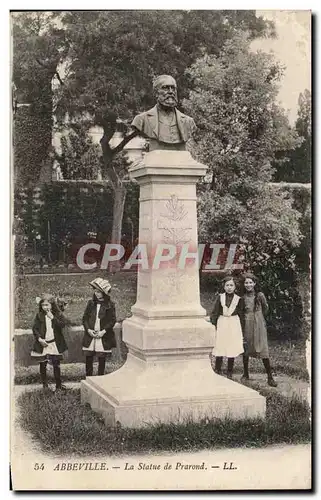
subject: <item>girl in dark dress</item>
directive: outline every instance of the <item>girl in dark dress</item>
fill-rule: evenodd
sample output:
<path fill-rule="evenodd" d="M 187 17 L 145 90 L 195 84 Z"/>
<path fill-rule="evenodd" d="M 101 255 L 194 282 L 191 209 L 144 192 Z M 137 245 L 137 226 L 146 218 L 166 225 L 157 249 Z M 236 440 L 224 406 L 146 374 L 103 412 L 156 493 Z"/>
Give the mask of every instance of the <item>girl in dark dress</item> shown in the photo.
<path fill-rule="evenodd" d="M 243 355 L 243 364 L 244 370 L 242 380 L 249 380 L 249 357 L 259 357 L 261 358 L 268 377 L 268 385 L 276 388 L 277 384 L 273 378 L 269 357 L 266 323 L 264 316 L 268 310 L 268 305 L 264 294 L 255 290 L 257 283 L 257 279 L 252 273 L 248 273 L 243 276 L 244 284 L 244 298 L 245 312 L 244 331 L 245 351 Z"/>
<path fill-rule="evenodd" d="M 218 295 L 215 301 L 212 313 L 210 318 L 212 323 L 216 328 L 215 338 L 213 352 L 216 358 L 215 363 L 215 372 L 221 375 L 223 357 L 227 357 L 227 377 L 232 378 L 235 357 L 243 353 L 243 340 L 242 327 L 244 311 L 243 299 L 235 293 L 235 280 L 231 277 L 227 277 L 223 280 L 224 284 L 224 293 Z"/>
<path fill-rule="evenodd" d="M 56 392 L 65 389 L 61 382 L 60 362 L 62 358 L 62 354 L 68 349 L 63 334 L 63 328 L 71 322 L 65 318 L 55 301 L 53 296 L 46 294 L 39 299 L 39 311 L 36 315 L 32 329 L 35 339 L 31 356 L 40 363 L 40 374 L 42 383 L 44 389 L 48 389 L 47 372 L 47 367 L 48 361 L 53 367 L 53 371 L 56 384 Z"/>
<path fill-rule="evenodd" d="M 93 297 L 87 304 L 83 317 L 83 324 L 85 332 L 83 339 L 83 351 L 86 357 L 86 376 L 93 376 L 93 364 L 94 356 L 98 357 L 98 375 L 104 375 L 105 371 L 106 358 L 111 358 L 111 349 L 116 346 L 115 335 L 113 328 L 116 322 L 115 306 L 110 297 L 111 286 L 109 282 L 101 278 L 97 278 L 89 284 L 94 288 L 94 293 Z"/>

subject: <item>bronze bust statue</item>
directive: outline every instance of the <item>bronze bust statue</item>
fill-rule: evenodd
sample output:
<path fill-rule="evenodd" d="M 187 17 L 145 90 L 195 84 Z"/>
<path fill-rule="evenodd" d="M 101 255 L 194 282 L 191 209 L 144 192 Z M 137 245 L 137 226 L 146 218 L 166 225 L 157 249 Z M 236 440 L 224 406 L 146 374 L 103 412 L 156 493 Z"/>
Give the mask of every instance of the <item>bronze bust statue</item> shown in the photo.
<path fill-rule="evenodd" d="M 156 149 L 185 150 L 185 144 L 192 135 L 196 127 L 194 120 L 190 117 L 182 113 L 176 108 L 178 100 L 177 95 L 177 88 L 175 79 L 168 75 L 161 75 L 154 80 L 153 87 L 157 102 L 153 108 L 136 116 L 132 122 L 132 126 L 139 134 L 149 139 L 150 151 Z"/>

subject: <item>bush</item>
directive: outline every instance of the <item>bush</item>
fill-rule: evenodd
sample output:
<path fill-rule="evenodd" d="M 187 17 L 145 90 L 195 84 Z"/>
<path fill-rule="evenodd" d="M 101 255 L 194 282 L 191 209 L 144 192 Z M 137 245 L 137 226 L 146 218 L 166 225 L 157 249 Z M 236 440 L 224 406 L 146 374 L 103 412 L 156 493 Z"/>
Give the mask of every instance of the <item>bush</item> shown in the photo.
<path fill-rule="evenodd" d="M 300 212 L 301 216 L 300 221 L 300 231 L 303 237 L 298 248 L 294 249 L 294 253 L 296 258 L 295 260 L 298 270 L 305 273 L 309 273 L 311 264 L 310 260 L 311 244 L 311 186 L 306 184 L 294 184 L 280 183 L 279 186 L 274 183 L 274 189 L 286 192 L 293 198 L 293 207 Z"/>
<path fill-rule="evenodd" d="M 301 143 L 297 131 L 291 128 L 284 110 L 276 104 L 277 88 L 283 70 L 271 55 L 252 51 L 246 34 L 236 32 L 234 37 L 224 44 L 217 56 L 206 54 L 186 70 L 194 85 L 188 99 L 184 101 L 185 111 L 192 115 L 199 126 L 193 152 L 197 159 L 208 166 L 208 175 L 211 180 L 207 188 L 199 185 L 198 213 L 200 241 L 210 243 L 243 244 L 243 261 L 247 268 L 259 275 L 271 308 L 268 320 L 275 336 L 294 338 L 292 332 L 298 333 L 302 315 L 302 306 L 297 287 L 298 277 L 295 273 L 296 259 L 295 249 L 299 248 L 304 237 L 301 224 L 302 216 L 301 208 L 294 200 L 293 193 L 286 190 L 276 189 L 272 182 L 274 170 L 272 165 L 274 161 L 285 162 L 289 152 Z"/>
<path fill-rule="evenodd" d="M 247 253 L 252 255 L 248 257 L 248 262 L 251 262 L 250 269 L 259 279 L 259 288 L 263 291 L 267 298 L 269 305 L 269 310 L 266 318 L 268 327 L 271 334 L 272 338 L 298 340 L 306 341 L 306 333 L 303 329 L 303 305 L 302 298 L 299 292 L 299 283 L 303 276 L 298 274 L 295 268 L 294 260 L 295 258 L 289 249 L 280 247 L 276 242 L 272 242 L 270 248 L 266 249 L 263 255 L 253 249 Z"/>
<path fill-rule="evenodd" d="M 35 244 L 37 253 L 47 260 L 49 252 L 48 239 L 50 234 L 50 253 L 52 262 L 71 262 L 75 265 L 75 258 L 80 246 L 92 241 L 102 245 L 110 241 L 112 227 L 113 191 L 110 185 L 106 182 L 94 183 L 80 181 L 76 183 L 69 182 L 47 184 L 41 190 L 25 189 L 17 189 L 14 197 L 15 218 L 21 218 L 24 230 L 24 235 L 28 243 L 29 252 L 35 254 Z M 124 245 L 130 244 L 138 236 L 138 215 L 139 211 L 138 192 L 139 188 L 137 184 L 128 183 L 123 223 Z M 38 233 L 39 240 L 35 243 L 35 237 Z M 48 220 L 51 224 L 48 230 Z"/>

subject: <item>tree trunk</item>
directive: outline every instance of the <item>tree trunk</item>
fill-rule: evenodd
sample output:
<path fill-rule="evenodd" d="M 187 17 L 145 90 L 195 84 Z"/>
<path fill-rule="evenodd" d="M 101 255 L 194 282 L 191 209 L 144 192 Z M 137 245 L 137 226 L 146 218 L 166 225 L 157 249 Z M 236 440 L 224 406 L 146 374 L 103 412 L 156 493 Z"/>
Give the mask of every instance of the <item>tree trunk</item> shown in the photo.
<path fill-rule="evenodd" d="M 18 106 L 15 116 L 13 126 L 13 138 L 14 180 L 16 187 L 20 186 L 23 187 L 27 185 L 38 186 L 47 182 L 51 182 L 52 161 L 49 155 L 51 148 L 52 140 L 53 118 L 53 98 L 51 85 L 51 81 L 53 74 L 52 70 L 37 74 L 37 85 L 36 89 L 32 88 L 30 92 L 24 92 L 24 101 L 22 106 Z"/>
<path fill-rule="evenodd" d="M 128 142 L 137 134 L 136 132 L 125 137 L 119 145 L 115 148 L 111 149 L 109 142 L 113 135 L 116 129 L 116 122 L 113 127 L 108 126 L 104 127 L 104 134 L 100 141 L 103 154 L 103 158 L 105 171 L 105 175 L 109 180 L 113 187 L 114 197 L 112 234 L 111 243 L 120 245 L 121 241 L 123 216 L 127 191 L 120 175 L 119 174 L 124 168 L 124 162 L 126 165 L 126 160 L 124 156 L 119 158 L 117 155 Z M 110 262 L 109 269 L 112 273 L 119 271 L 121 267 L 120 261 Z"/>
<path fill-rule="evenodd" d="M 112 232 L 112 236 L 111 243 L 116 244 L 121 244 L 122 229 L 122 225 L 124 210 L 125 203 L 127 191 L 125 186 L 122 184 L 114 189 L 113 219 Z M 121 266 L 120 261 L 115 261 L 110 263 L 110 272 L 114 273 L 120 270 Z"/>

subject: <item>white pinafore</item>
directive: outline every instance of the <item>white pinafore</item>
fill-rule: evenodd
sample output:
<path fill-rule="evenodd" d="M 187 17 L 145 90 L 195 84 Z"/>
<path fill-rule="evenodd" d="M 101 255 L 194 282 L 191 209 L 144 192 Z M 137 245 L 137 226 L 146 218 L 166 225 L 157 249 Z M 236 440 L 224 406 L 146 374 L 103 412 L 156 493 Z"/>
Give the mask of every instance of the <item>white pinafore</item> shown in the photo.
<path fill-rule="evenodd" d="M 243 353 L 243 336 L 239 315 L 232 315 L 237 307 L 240 297 L 235 294 L 229 307 L 226 306 L 226 294 L 220 294 L 220 301 L 223 311 L 223 315 L 219 316 L 217 323 L 213 350 L 212 354 L 215 356 L 224 357 L 236 357 L 242 353 Z"/>

